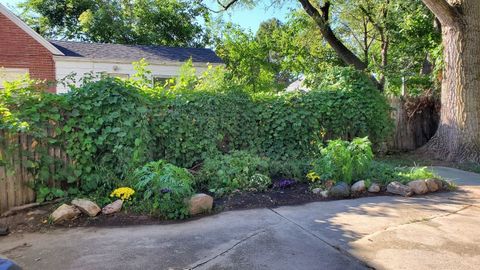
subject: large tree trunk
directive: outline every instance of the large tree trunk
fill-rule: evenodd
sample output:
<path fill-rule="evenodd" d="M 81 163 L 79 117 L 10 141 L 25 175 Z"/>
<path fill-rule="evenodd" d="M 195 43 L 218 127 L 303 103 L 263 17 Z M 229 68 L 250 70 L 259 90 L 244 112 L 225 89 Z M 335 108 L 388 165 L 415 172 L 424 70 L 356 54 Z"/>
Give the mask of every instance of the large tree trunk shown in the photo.
<path fill-rule="evenodd" d="M 480 162 L 480 19 L 480 0 L 422 0 L 431 9 L 441 22 L 444 51 L 444 67 L 441 97 L 441 115 L 439 127 L 436 134 L 423 149 L 437 158 L 453 161 L 467 161 Z"/>

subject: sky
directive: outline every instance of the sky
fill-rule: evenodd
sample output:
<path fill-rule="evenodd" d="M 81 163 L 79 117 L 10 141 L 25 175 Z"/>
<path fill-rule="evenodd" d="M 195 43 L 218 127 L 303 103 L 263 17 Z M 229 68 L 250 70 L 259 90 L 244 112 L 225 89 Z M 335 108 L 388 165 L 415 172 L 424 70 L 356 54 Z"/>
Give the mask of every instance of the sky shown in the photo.
<path fill-rule="evenodd" d="M 286 4 L 281 7 L 269 7 L 267 1 L 257 1 L 262 3 L 259 4 L 253 9 L 238 8 L 234 10 L 225 12 L 223 14 L 223 19 L 226 21 L 230 21 L 239 25 L 246 29 L 250 29 L 252 32 L 256 32 L 261 22 L 267 20 L 271 18 L 277 18 L 283 21 L 291 9 L 296 9 L 298 1 L 293 1 L 289 4 Z M 21 11 L 15 6 L 23 0 L 0 0 L 0 4 L 1 3 L 11 9 L 14 13 L 18 13 Z M 211 1 L 206 3 L 214 10 L 218 10 L 218 7 L 214 4 L 216 0 L 208 0 Z"/>

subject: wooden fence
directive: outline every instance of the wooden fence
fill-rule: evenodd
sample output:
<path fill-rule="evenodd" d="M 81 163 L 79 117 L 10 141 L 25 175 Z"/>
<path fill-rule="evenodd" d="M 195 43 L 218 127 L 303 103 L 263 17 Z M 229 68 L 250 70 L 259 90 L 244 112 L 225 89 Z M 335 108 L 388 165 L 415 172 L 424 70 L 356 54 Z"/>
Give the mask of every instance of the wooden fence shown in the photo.
<path fill-rule="evenodd" d="M 10 134 L 0 129 L 0 214 L 12 207 L 34 202 L 36 198 L 32 188 L 34 183 L 34 163 L 40 159 L 40 153 L 36 151 L 40 143 L 32 137 L 24 134 Z M 45 152 L 51 157 L 67 162 L 67 158 L 65 152 L 59 147 L 54 147 L 50 146 L 45 148 Z M 50 177 L 55 175 L 56 166 L 53 162 L 48 168 Z M 56 183 L 53 179 L 49 179 L 47 184 L 55 187 Z"/>

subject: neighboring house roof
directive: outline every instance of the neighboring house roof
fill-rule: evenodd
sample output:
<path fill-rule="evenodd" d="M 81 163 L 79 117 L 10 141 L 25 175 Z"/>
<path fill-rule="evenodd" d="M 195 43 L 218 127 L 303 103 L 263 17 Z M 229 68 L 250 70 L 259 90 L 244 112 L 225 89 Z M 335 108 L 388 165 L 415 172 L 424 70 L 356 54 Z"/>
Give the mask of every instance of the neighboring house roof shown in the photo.
<path fill-rule="evenodd" d="M 137 61 L 140 59 L 144 58 L 149 61 L 184 62 L 191 58 L 193 62 L 224 63 L 211 49 L 199 48 L 187 48 L 173 47 L 157 46 L 135 45 L 108 44 L 104 43 L 92 43 L 65 41 L 49 41 L 66 56 L 75 57 L 82 57 L 94 59 L 100 59 Z"/>
<path fill-rule="evenodd" d="M 57 55 L 62 55 L 64 54 L 49 42 L 37 33 L 8 9 L 3 5 L 0 2 L 0 13 L 7 17 L 9 19 L 25 32 L 33 38 L 52 53 L 52 54 Z"/>

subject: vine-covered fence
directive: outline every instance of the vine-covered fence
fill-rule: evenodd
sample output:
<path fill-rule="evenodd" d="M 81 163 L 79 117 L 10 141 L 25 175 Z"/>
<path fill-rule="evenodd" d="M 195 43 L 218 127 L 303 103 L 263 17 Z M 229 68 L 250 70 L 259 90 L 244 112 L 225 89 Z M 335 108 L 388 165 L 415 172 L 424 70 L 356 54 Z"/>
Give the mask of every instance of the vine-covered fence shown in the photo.
<path fill-rule="evenodd" d="M 44 155 L 40 155 L 37 150 L 38 146 L 38 142 L 30 136 L 21 133 L 15 134 L 10 134 L 0 129 L 0 214 L 12 207 L 34 202 L 36 198 L 33 188 L 34 182 L 34 174 L 39 173 L 36 167 L 37 162 L 41 157 L 45 159 Z M 50 157 L 67 162 L 68 160 L 64 151 L 57 147 L 51 147 L 46 150 Z M 53 164 L 47 169 L 51 172 L 47 175 L 55 175 L 56 166 Z M 55 182 L 51 178 L 51 183 L 55 186 Z"/>

